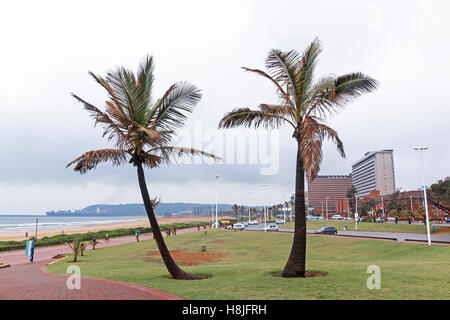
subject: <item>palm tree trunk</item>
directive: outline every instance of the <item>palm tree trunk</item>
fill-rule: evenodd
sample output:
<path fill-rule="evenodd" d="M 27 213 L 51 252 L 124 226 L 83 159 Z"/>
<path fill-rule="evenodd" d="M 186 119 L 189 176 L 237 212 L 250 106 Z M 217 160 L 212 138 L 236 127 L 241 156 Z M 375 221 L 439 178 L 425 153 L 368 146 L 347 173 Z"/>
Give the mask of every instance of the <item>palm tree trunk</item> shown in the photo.
<path fill-rule="evenodd" d="M 301 157 L 300 144 L 298 144 L 296 171 L 295 203 L 295 218 L 294 237 L 290 255 L 283 271 L 282 277 L 305 277 L 306 251 L 306 229 L 305 206 L 304 181 L 304 176 L 305 176 L 302 158 Z"/>
<path fill-rule="evenodd" d="M 167 269 L 171 275 L 174 279 L 178 279 L 191 280 L 198 279 L 198 277 L 184 271 L 176 264 L 171 255 L 165 243 L 153 210 L 145 180 L 145 177 L 143 169 L 142 164 L 138 164 L 137 169 L 139 184 L 144 204 L 151 227 L 154 237 L 162 258 L 165 264 Z"/>

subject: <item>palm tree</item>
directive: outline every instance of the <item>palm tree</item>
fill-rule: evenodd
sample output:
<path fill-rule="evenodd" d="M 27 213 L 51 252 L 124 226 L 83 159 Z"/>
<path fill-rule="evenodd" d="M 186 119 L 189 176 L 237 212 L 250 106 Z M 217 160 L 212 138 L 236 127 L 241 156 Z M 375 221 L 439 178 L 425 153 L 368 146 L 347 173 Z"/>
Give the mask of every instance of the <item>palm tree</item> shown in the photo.
<path fill-rule="evenodd" d="M 231 209 L 235 212 L 235 216 L 236 222 L 235 220 L 236 224 L 238 221 L 237 217 L 237 213 L 239 209 L 239 206 L 237 204 L 233 204 Z"/>
<path fill-rule="evenodd" d="M 83 244 L 79 239 L 75 239 L 72 243 L 67 243 L 68 245 L 72 250 L 72 251 L 74 258 L 72 262 L 77 262 L 78 255 L 81 253 L 82 256 L 83 254 L 84 249 L 82 249 Z"/>
<path fill-rule="evenodd" d="M 106 90 L 109 98 L 103 111 L 74 94 L 71 95 L 82 104 L 95 120 L 95 123 L 103 126 L 103 135 L 115 142 L 115 148 L 89 151 L 69 163 L 67 167 L 74 165 L 74 170 L 83 173 L 95 168 L 100 162 L 110 162 L 116 166 L 121 165 L 127 162 L 136 167 L 140 190 L 146 211 L 159 251 L 170 274 L 176 279 L 196 279 L 197 277 L 184 271 L 175 263 L 166 246 L 154 213 L 155 200 L 150 199 L 145 179 L 144 168 L 155 168 L 164 163 L 168 164 L 182 156 L 202 155 L 218 160 L 216 156 L 197 149 L 169 146 L 178 129 L 182 127 L 186 119 L 185 113 L 190 113 L 201 98 L 201 92 L 197 87 L 186 82 L 179 82 L 172 85 L 160 99 L 153 99 L 152 90 L 154 83 L 154 65 L 152 56 L 147 56 L 141 63 L 136 75 L 131 71 L 121 67 L 107 73 L 106 78 L 101 77 L 90 72 L 91 77 Z"/>
<path fill-rule="evenodd" d="M 305 174 L 309 182 L 315 178 L 319 170 L 322 157 L 322 143 L 325 138 L 331 139 L 336 145 L 341 156 L 345 157 L 343 145 L 336 131 L 324 123 L 327 115 L 335 113 L 355 98 L 365 93 L 371 92 L 376 89 L 377 83 L 374 79 L 360 72 L 346 74 L 341 76 L 327 75 L 314 82 L 314 72 L 321 49 L 320 41 L 316 38 L 301 55 L 293 50 L 286 52 L 276 49 L 270 51 L 266 60 L 267 73 L 258 69 L 242 68 L 246 71 L 265 77 L 275 85 L 279 100 L 278 104 L 260 104 L 257 111 L 246 108 L 238 108 L 226 114 L 219 123 L 219 128 L 229 128 L 241 126 L 252 127 L 278 128 L 283 123 L 289 124 L 293 130 L 292 136 L 297 144 L 295 207 L 295 225 L 294 238 L 290 255 L 282 274 L 283 277 L 305 277 L 306 234 L 304 182 Z"/>

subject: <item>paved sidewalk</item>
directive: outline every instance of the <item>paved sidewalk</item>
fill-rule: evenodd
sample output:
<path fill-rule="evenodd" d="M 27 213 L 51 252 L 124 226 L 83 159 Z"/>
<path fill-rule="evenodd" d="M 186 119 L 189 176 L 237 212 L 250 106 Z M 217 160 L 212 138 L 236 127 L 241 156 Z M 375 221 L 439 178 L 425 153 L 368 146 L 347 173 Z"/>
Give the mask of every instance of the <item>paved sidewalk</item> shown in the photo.
<path fill-rule="evenodd" d="M 81 276 L 81 289 L 68 290 L 66 283 L 67 279 L 70 275 L 50 274 L 44 266 L 53 260 L 52 257 L 58 254 L 70 253 L 71 249 L 67 245 L 51 247 L 36 248 L 33 264 L 29 262 L 29 258 L 25 256 L 25 250 L 1 253 L 1 262 L 5 264 L 11 264 L 10 268 L 0 269 L 0 299 L 15 300 L 180 300 L 180 297 L 151 288 L 135 284 L 122 282 L 106 279 L 95 279 Z M 107 243 L 102 239 L 96 248 L 107 247 L 127 243 L 136 242 L 136 237 L 129 237 L 110 239 Z M 177 230 L 177 234 L 197 231 L 197 227 Z M 141 235 L 139 240 L 146 240 L 151 239 L 151 235 Z"/>
<path fill-rule="evenodd" d="M 0 269 L 0 299 L 13 300 L 178 300 L 183 298 L 151 288 L 139 285 L 104 279 L 94 279 L 85 277 L 81 277 L 81 289 L 77 289 L 69 290 L 66 285 L 67 278 L 71 275 L 64 275 L 50 274 L 45 268 L 46 260 L 31 264 L 23 264 L 10 267 L 11 268 Z"/>

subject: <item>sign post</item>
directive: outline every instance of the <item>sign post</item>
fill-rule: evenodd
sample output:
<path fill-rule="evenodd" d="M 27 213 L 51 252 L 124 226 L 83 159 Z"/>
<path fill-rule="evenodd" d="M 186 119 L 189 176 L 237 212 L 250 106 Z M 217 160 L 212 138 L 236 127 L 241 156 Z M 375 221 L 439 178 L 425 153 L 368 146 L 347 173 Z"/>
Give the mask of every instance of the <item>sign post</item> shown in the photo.
<path fill-rule="evenodd" d="M 26 256 L 29 256 L 31 264 L 32 263 L 33 263 L 34 258 L 34 254 L 35 240 L 34 239 L 32 240 L 28 240 L 26 243 Z"/>

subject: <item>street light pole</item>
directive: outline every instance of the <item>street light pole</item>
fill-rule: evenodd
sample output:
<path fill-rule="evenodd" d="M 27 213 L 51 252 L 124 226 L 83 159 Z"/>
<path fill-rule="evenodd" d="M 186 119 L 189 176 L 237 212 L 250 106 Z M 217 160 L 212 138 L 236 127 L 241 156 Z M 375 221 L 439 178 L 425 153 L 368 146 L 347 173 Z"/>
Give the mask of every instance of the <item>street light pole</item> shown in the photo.
<path fill-rule="evenodd" d="M 382 208 L 383 218 L 385 218 L 384 202 L 384 200 L 383 195 L 382 197 L 381 195 L 382 201 Z M 386 221 L 385 219 L 384 221 Z"/>
<path fill-rule="evenodd" d="M 357 206 L 358 202 L 357 204 L 357 195 L 355 195 L 355 231 L 357 231 L 357 221 L 358 217 Z"/>
<path fill-rule="evenodd" d="M 265 233 L 267 231 L 266 226 L 266 217 L 267 215 L 266 204 L 264 200 L 264 229 Z M 267 197 L 266 196 L 266 191 L 265 187 L 269 186 L 266 184 L 262 184 L 261 187 L 263 188 L 264 192 L 264 199 L 265 201 Z"/>
<path fill-rule="evenodd" d="M 321 215 L 323 219 L 323 201 L 321 201 Z"/>
<path fill-rule="evenodd" d="M 410 196 L 411 213 L 412 212 L 413 214 L 413 205 L 412 196 Z"/>
<path fill-rule="evenodd" d="M 328 206 L 327 201 L 329 197 L 328 196 L 325 198 L 326 202 L 326 217 L 328 221 Z"/>
<path fill-rule="evenodd" d="M 414 150 L 416 150 L 420 151 L 420 155 L 422 172 L 422 176 L 424 199 L 425 205 L 426 219 L 427 233 L 428 245 L 431 246 L 431 241 L 430 230 L 429 219 L 428 208 L 426 190 L 424 175 L 423 158 L 423 157 L 422 151 L 428 149 L 428 147 L 415 147 Z"/>
<path fill-rule="evenodd" d="M 248 220 L 249 224 L 251 220 L 250 215 L 250 198 L 251 192 L 248 192 L 249 196 L 249 205 L 248 209 L 249 221 Z"/>
<path fill-rule="evenodd" d="M 218 228 L 218 180 L 220 176 L 217 174 L 215 175 L 216 181 L 215 179 L 216 183 L 216 215 L 215 228 Z"/>

